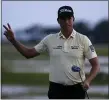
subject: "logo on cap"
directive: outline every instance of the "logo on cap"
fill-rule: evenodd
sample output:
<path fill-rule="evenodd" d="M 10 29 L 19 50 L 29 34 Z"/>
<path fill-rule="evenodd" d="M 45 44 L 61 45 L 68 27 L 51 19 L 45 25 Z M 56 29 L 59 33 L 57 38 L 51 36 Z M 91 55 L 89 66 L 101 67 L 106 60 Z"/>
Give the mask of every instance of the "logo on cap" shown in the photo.
<path fill-rule="evenodd" d="M 67 9 L 62 9 L 61 8 L 60 13 L 65 12 L 73 12 L 71 10 Z"/>

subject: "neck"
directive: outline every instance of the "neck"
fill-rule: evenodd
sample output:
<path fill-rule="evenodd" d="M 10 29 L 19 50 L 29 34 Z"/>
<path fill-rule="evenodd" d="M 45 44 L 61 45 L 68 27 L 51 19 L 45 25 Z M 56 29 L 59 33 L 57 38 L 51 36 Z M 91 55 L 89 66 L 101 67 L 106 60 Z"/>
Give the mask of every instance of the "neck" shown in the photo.
<path fill-rule="evenodd" d="M 72 33 L 73 29 L 70 31 L 62 29 L 61 30 L 62 34 L 66 37 L 64 38 L 68 38 Z"/>

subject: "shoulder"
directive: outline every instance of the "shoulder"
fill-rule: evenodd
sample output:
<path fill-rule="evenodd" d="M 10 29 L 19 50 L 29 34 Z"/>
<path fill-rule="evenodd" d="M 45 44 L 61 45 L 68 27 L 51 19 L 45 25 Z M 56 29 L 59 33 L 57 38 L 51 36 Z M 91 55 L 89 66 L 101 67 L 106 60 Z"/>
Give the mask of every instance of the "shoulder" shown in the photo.
<path fill-rule="evenodd" d="M 51 40 L 56 39 L 57 35 L 57 33 L 55 34 L 50 34 L 45 36 L 42 40 L 42 41 L 46 43 L 47 41 L 47 43 L 53 41 Z"/>
<path fill-rule="evenodd" d="M 49 39 L 54 37 L 58 34 L 57 33 L 55 34 L 50 34 L 44 37 L 44 38 Z"/>
<path fill-rule="evenodd" d="M 76 37 L 83 39 L 88 38 L 87 36 L 80 33 L 76 31 Z"/>
<path fill-rule="evenodd" d="M 54 39 L 56 39 L 59 33 L 60 32 L 56 33 L 50 34 L 45 37 L 45 39 L 49 40 Z"/>
<path fill-rule="evenodd" d="M 51 38 L 53 34 L 48 34 L 50 35 L 46 35 L 42 40 L 47 40 Z"/>
<path fill-rule="evenodd" d="M 76 31 L 76 38 L 78 38 L 78 40 L 82 41 L 80 42 L 85 42 L 90 41 L 88 37 L 87 36 L 80 33 Z"/>

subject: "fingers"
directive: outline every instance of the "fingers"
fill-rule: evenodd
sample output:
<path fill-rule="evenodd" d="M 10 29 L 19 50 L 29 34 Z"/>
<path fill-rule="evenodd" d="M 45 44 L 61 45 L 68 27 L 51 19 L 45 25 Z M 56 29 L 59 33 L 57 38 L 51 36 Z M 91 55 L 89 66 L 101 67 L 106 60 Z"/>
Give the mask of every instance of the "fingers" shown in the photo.
<path fill-rule="evenodd" d="M 4 24 L 3 26 L 7 31 L 11 30 L 11 27 L 9 23 L 7 23 L 8 27 L 7 28 Z"/>
<path fill-rule="evenodd" d="M 11 28 L 11 27 L 9 23 L 7 23 L 7 24 L 9 28 L 10 30 Z"/>
<path fill-rule="evenodd" d="M 4 34 L 7 38 L 8 36 L 8 35 L 6 31 L 5 30 Z"/>
<path fill-rule="evenodd" d="M 89 88 L 83 87 L 85 91 L 86 89 L 86 92 Z"/>
<path fill-rule="evenodd" d="M 89 89 L 89 85 L 85 84 L 86 85 L 83 85 L 84 90 L 88 90 Z"/>
<path fill-rule="evenodd" d="M 83 89 L 86 91 L 89 89 L 89 82 L 88 84 L 85 80 L 84 83 L 81 84 Z"/>
<path fill-rule="evenodd" d="M 3 26 L 8 32 L 9 29 L 4 25 Z"/>

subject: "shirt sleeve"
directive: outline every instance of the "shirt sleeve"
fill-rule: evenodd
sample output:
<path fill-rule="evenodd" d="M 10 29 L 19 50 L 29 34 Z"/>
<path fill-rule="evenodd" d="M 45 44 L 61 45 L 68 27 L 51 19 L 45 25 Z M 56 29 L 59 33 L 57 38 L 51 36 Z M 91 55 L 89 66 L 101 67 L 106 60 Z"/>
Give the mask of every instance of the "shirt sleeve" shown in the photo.
<path fill-rule="evenodd" d="M 84 41 L 84 54 L 87 59 L 91 59 L 97 57 L 97 55 L 94 47 L 91 42 L 87 36 L 85 36 Z"/>
<path fill-rule="evenodd" d="M 48 51 L 47 50 L 47 42 L 46 44 L 47 40 L 47 36 L 42 40 L 35 46 L 34 47 L 36 51 L 40 53 Z"/>

